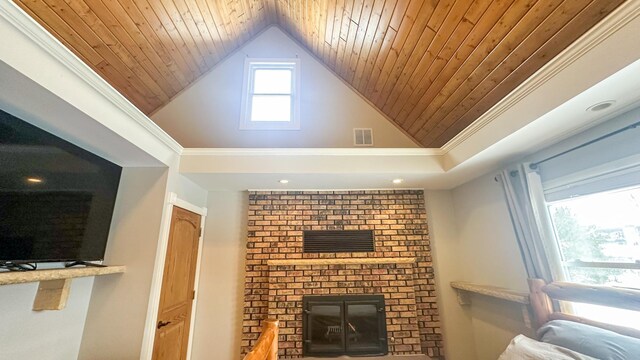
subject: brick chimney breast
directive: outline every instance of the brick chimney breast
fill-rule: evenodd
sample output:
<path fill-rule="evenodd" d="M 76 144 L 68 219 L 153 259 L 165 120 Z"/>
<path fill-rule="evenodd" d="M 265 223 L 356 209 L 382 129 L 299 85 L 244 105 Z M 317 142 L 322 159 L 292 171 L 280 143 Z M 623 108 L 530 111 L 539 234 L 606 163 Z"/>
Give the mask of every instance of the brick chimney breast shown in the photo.
<path fill-rule="evenodd" d="M 260 334 L 262 320 L 268 317 L 280 319 L 280 356 L 284 358 L 302 358 L 302 298 L 306 295 L 342 295 L 375 294 L 384 296 L 389 354 L 399 355 L 423 353 L 431 357 L 443 357 L 442 341 L 436 299 L 434 273 L 432 266 L 423 190 L 368 190 L 364 191 L 261 191 L 249 193 L 249 206 L 242 344 L 242 355 L 248 352 Z M 374 252 L 348 253 L 303 253 L 303 234 L 304 230 L 374 230 Z"/>

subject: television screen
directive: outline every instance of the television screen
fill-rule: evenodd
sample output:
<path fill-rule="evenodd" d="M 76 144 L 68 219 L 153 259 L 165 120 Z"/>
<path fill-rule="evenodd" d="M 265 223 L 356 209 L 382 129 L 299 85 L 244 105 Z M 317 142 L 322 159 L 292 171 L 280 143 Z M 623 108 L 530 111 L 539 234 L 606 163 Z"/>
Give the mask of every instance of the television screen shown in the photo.
<path fill-rule="evenodd" d="M 80 261 L 98 261 L 103 259 L 121 173 L 121 167 L 0 110 L 0 262 L 13 263 Z"/>

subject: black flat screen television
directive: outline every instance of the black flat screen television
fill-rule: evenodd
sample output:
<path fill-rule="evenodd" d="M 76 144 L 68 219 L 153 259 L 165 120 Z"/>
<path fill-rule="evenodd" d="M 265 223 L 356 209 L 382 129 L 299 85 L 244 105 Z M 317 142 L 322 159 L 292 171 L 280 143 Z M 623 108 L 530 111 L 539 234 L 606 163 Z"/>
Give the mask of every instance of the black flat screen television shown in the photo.
<path fill-rule="evenodd" d="M 121 167 L 28 123 L 0 110 L 0 263 L 20 264 L 38 262 L 103 261 L 121 173 Z"/>

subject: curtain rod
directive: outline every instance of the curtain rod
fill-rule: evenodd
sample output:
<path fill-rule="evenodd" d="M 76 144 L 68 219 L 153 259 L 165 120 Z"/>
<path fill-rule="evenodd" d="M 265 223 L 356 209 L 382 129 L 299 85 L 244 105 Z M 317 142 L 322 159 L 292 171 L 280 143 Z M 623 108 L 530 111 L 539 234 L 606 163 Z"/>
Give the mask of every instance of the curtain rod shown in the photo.
<path fill-rule="evenodd" d="M 539 165 L 543 163 L 561 156 L 600 141 L 610 137 L 628 130 L 633 129 L 640 126 L 640 121 L 634 123 L 617 130 L 601 136 L 579 145 L 539 161 L 529 165 L 531 169 L 536 169 Z"/>

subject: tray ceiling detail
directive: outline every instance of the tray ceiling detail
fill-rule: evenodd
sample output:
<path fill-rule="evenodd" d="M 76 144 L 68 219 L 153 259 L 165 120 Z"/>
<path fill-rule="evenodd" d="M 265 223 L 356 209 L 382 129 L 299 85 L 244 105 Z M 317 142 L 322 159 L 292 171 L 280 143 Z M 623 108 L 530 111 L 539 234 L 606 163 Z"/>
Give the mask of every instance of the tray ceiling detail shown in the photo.
<path fill-rule="evenodd" d="M 270 25 L 275 24 L 303 45 L 329 68 L 409 135 L 426 147 L 441 147 L 618 6 L 624 0 L 439 0 L 123 0 L 14 0 L 19 6 L 146 114 L 151 114 L 215 65 Z"/>

